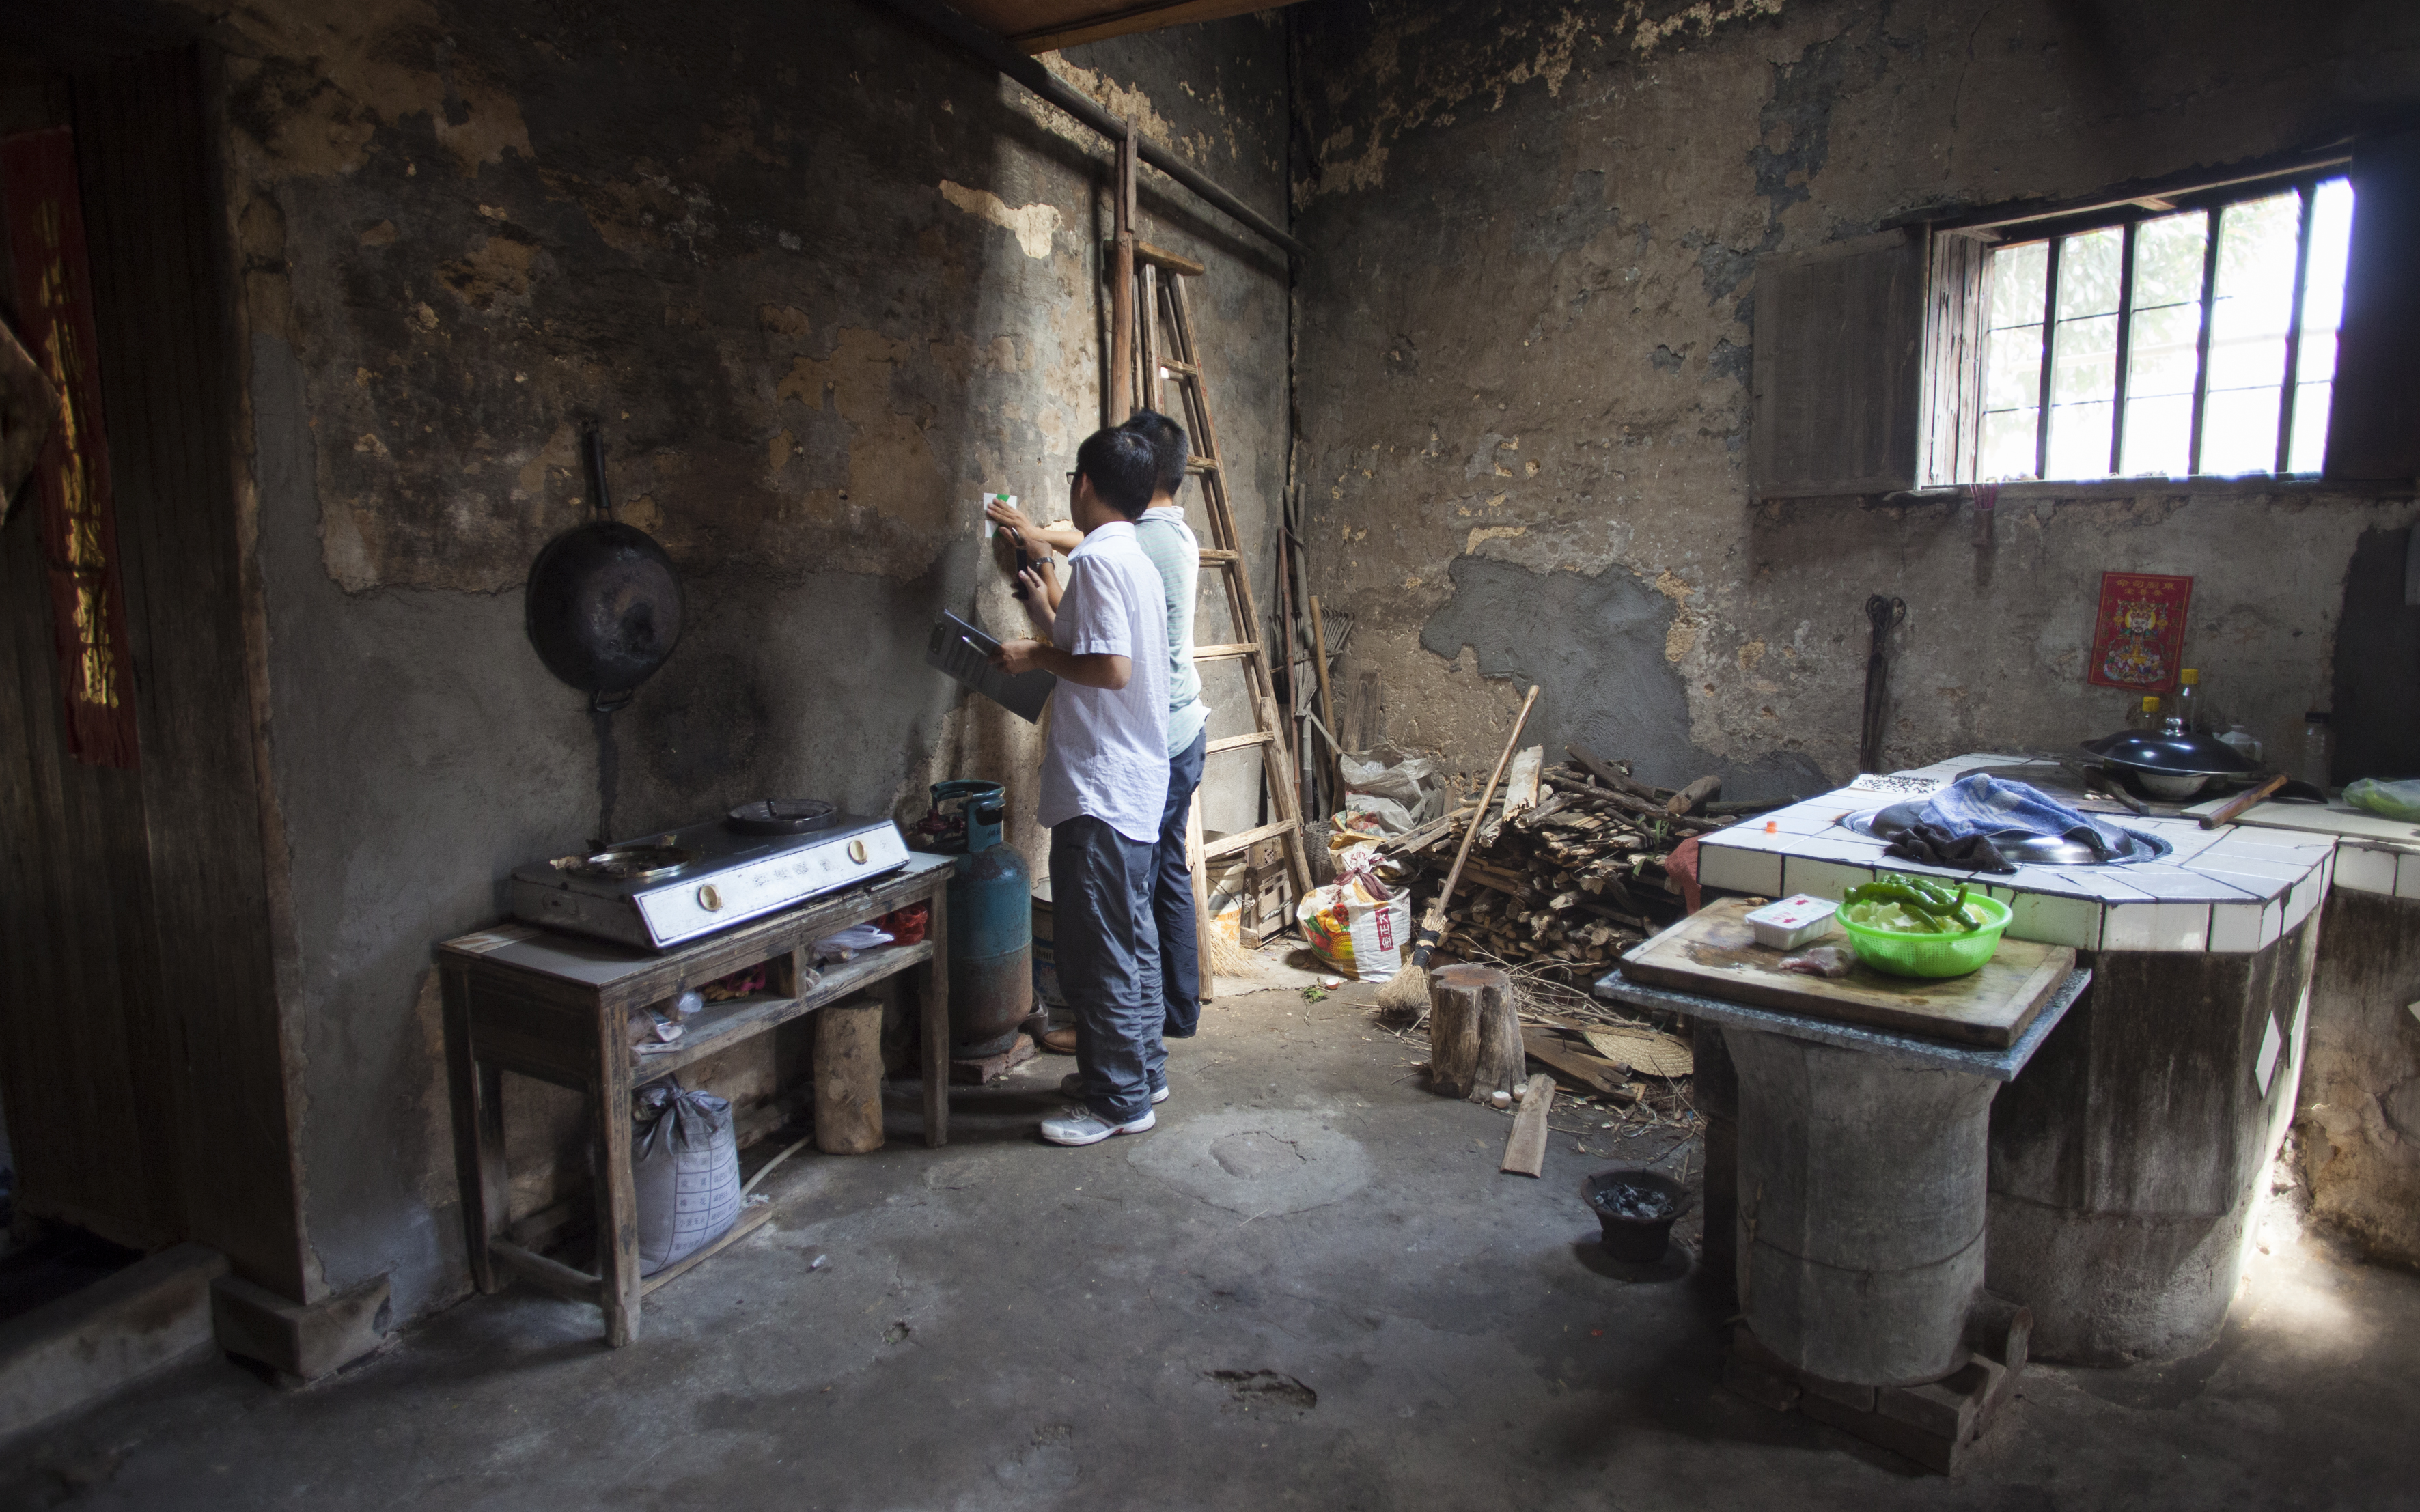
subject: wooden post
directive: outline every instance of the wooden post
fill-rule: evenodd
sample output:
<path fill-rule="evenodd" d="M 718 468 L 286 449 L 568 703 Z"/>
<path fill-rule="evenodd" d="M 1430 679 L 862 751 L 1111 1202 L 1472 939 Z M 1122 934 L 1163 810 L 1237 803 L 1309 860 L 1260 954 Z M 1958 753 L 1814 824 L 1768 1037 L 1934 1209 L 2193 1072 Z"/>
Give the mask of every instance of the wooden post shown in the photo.
<path fill-rule="evenodd" d="M 880 1091 L 882 1080 L 881 1042 L 883 1006 L 877 999 L 866 998 L 826 1006 L 815 1013 L 814 1119 L 816 1149 L 830 1154 L 862 1154 L 882 1149 L 884 1134 Z"/>
<path fill-rule="evenodd" d="M 621 1012 L 598 1013 L 595 1040 L 596 1067 L 590 1089 L 593 1134 L 591 1145 L 597 1205 L 598 1296 L 609 1347 L 623 1348 L 638 1339 L 643 1293 L 633 1155 L 631 1053 Z"/>
<path fill-rule="evenodd" d="M 1331 695 L 1322 612 L 1317 595 L 1311 595 L 1308 601 L 1313 639 L 1314 673 L 1322 721 L 1333 738 L 1342 738 L 1335 733 L 1338 729 Z M 1340 753 L 1332 741 L 1327 745 L 1328 809 L 1332 811 L 1342 807 L 1343 792 Z"/>
<path fill-rule="evenodd" d="M 1498 1090 L 1510 1090 L 1525 1071 L 1524 1052 L 1511 978 L 1500 969 L 1459 963 L 1431 972 L 1430 1057 L 1432 1091 L 1484 1103 Z"/>
<path fill-rule="evenodd" d="M 1112 324 L 1109 424 L 1122 424 L 1134 408 L 1133 370 L 1136 353 L 1135 266 L 1135 179 L 1138 133 L 1130 121 L 1117 153 L 1117 185 L 1115 204 L 1115 248 L 1111 312 Z"/>

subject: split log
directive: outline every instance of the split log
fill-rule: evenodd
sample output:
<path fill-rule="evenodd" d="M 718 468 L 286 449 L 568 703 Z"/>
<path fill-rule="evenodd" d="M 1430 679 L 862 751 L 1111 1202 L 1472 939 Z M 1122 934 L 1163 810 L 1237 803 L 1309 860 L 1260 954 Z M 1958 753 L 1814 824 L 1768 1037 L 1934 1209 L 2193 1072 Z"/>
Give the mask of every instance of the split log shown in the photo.
<path fill-rule="evenodd" d="M 1719 777 L 1710 775 L 1697 779 L 1671 797 L 1666 807 L 1668 813 L 1677 816 L 1690 814 L 1699 804 L 1719 795 L 1721 785 Z"/>
<path fill-rule="evenodd" d="M 1638 781 L 1620 767 L 1604 761 L 1584 746 L 1574 744 L 1566 747 L 1567 752 L 1579 766 L 1611 787 L 1648 799 L 1659 801 L 1668 795 L 1668 792 Z"/>
<path fill-rule="evenodd" d="M 1542 1073 L 1529 1077 L 1499 1168 L 1501 1172 L 1539 1177 L 1542 1173 L 1549 1127 L 1548 1119 L 1555 1095 L 1554 1077 Z"/>
<path fill-rule="evenodd" d="M 1628 1083 L 1620 1067 L 1603 1057 L 1569 1045 L 1549 1030 L 1531 1028 L 1524 1029 L 1526 1056 L 1572 1082 L 1579 1092 L 1601 1094 L 1611 1101 L 1625 1104 L 1637 1102 L 1638 1090 Z"/>
<path fill-rule="evenodd" d="M 1524 1048 L 1511 978 L 1499 969 L 1461 963 L 1431 972 L 1431 1088 L 1438 1093 L 1485 1103 L 1498 1090 L 1509 1090 L 1524 1072 Z"/>
<path fill-rule="evenodd" d="M 1544 764 L 1544 747 L 1526 748 L 1516 754 L 1507 773 L 1502 810 L 1502 817 L 1508 820 L 1538 805 L 1540 779 Z"/>
<path fill-rule="evenodd" d="M 862 1154 L 880 1149 L 885 1142 L 881 1103 L 883 1005 L 877 1000 L 862 999 L 825 1006 L 816 1013 L 814 1056 L 815 1142 L 820 1151 L 833 1154 Z"/>

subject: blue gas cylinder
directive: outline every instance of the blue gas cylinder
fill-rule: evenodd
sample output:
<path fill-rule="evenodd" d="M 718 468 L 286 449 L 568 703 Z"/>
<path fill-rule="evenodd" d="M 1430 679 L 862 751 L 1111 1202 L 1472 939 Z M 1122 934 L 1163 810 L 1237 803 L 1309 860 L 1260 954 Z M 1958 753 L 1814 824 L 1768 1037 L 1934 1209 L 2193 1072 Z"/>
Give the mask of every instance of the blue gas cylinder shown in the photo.
<path fill-rule="evenodd" d="M 932 786 L 932 812 L 914 828 L 919 846 L 956 856 L 954 872 L 948 888 L 948 968 L 952 1058 L 979 1059 L 1007 1050 L 1032 1008 L 1032 876 L 1022 854 L 1002 841 L 1006 797 L 1001 783 L 957 779 Z"/>

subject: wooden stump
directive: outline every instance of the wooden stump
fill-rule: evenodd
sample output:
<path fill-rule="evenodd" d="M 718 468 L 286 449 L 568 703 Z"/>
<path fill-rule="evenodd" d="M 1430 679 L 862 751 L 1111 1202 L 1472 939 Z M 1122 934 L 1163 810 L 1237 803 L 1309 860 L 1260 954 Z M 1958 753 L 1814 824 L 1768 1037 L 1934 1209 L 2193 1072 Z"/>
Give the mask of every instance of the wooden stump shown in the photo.
<path fill-rule="evenodd" d="M 1498 1090 L 1507 1090 L 1522 1077 L 1525 1068 L 1524 1050 L 1511 979 L 1499 969 L 1460 963 L 1432 971 L 1429 1029 L 1431 1043 L 1431 1088 L 1438 1093 L 1485 1103 Z"/>
<path fill-rule="evenodd" d="M 816 1013 L 814 1071 L 815 1143 L 820 1151 L 835 1154 L 861 1154 L 879 1149 L 885 1141 L 881 1103 L 883 1005 L 877 1000 L 861 999 L 827 1006 Z"/>

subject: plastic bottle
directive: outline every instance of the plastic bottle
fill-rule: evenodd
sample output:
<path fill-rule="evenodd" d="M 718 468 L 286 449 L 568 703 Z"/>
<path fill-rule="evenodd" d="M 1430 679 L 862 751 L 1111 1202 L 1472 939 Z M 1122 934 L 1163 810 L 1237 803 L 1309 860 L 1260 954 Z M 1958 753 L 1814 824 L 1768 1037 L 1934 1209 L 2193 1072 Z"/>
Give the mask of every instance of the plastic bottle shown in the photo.
<path fill-rule="evenodd" d="M 2305 715 L 2302 779 L 2324 791 L 2330 785 L 2331 740 L 2330 716 L 2327 711 L 2312 710 Z"/>
<path fill-rule="evenodd" d="M 2199 674 L 2195 669 L 2183 669 L 2179 673 L 2179 685 L 2170 717 L 2182 720 L 2185 731 L 2192 732 L 2199 729 L 2201 720 L 2201 700 L 2198 689 Z"/>
<path fill-rule="evenodd" d="M 2161 701 L 2157 695 L 2143 695 L 2138 704 L 2130 710 L 2127 723 L 2130 730 L 2142 731 L 2158 731 L 2162 726 Z"/>

